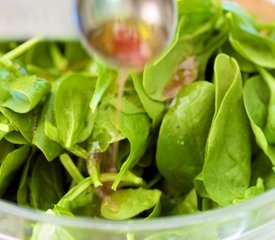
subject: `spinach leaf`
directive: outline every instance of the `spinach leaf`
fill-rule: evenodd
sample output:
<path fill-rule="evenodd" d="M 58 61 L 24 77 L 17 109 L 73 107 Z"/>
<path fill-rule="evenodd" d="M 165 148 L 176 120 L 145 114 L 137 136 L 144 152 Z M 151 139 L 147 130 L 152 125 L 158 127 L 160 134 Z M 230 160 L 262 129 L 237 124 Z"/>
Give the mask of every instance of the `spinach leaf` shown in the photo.
<path fill-rule="evenodd" d="M 64 56 L 67 60 L 69 63 L 69 65 L 70 69 L 75 67 L 75 65 L 79 65 L 86 66 L 88 61 L 92 60 L 90 56 L 79 41 L 69 41 L 65 43 Z"/>
<path fill-rule="evenodd" d="M 256 70 L 255 66 L 252 62 L 245 58 L 236 51 L 229 42 L 222 46 L 222 52 L 232 57 L 237 61 L 241 71 L 251 73 L 256 72 Z"/>
<path fill-rule="evenodd" d="M 274 144 L 275 142 L 275 122 L 274 124 L 275 118 L 275 113 L 274 109 L 275 103 L 275 92 L 274 94 L 275 88 L 275 79 L 272 75 L 262 68 L 258 68 L 259 71 L 262 77 L 269 89 L 269 102 L 267 108 L 267 115 L 266 124 L 264 130 L 264 132 L 268 142 L 271 144 Z"/>
<path fill-rule="evenodd" d="M 261 77 L 257 76 L 253 77 L 246 82 L 244 86 L 244 102 L 246 110 L 248 116 L 250 121 L 251 127 L 255 136 L 257 144 L 270 159 L 273 165 L 275 164 L 275 149 L 274 145 L 268 143 L 267 139 L 264 132 L 264 128 L 266 124 L 268 111 L 268 106 L 270 97 L 270 93 L 268 87 L 265 83 Z"/>
<path fill-rule="evenodd" d="M 216 92 L 216 107 L 215 114 L 208 137 L 205 153 L 205 162 L 202 171 L 202 177 L 205 188 L 208 193 L 210 198 L 222 206 L 227 206 L 235 199 L 241 196 L 247 188 L 250 180 L 250 168 L 251 148 L 250 129 L 243 102 L 242 84 L 241 77 L 238 65 L 236 61 L 224 54 L 220 54 L 216 58 L 214 67 Z"/>
<path fill-rule="evenodd" d="M 181 6 L 181 13 L 179 16 L 177 33 L 173 42 L 169 48 L 154 62 L 145 67 L 143 77 L 143 86 L 145 91 L 152 99 L 162 101 L 171 98 L 173 98 L 181 87 L 195 80 L 200 76 L 204 78 L 205 69 L 209 58 L 213 53 L 226 40 L 228 32 L 228 23 L 221 16 L 222 10 L 220 4 L 215 1 L 203 1 L 199 0 L 193 1 L 183 0 L 178 2 Z M 216 24 L 218 19 L 220 20 L 220 25 Z"/>
<path fill-rule="evenodd" d="M 175 205 L 171 210 L 169 214 L 170 215 L 178 215 L 194 213 L 198 212 L 198 198 L 195 189 L 192 189 L 187 195 L 182 198 L 179 199 Z"/>
<path fill-rule="evenodd" d="M 60 226 L 52 224 L 40 223 L 38 223 L 34 225 L 33 232 L 31 238 L 31 240 L 60 240 L 64 239 L 69 240 L 75 240 L 75 239 L 68 230 Z M 46 213 L 53 216 L 57 215 L 54 211 L 50 210 L 49 209 Z"/>
<path fill-rule="evenodd" d="M 254 21 L 250 18 L 242 11 L 236 7 L 233 9 L 229 9 L 231 14 L 228 16 L 231 22 L 231 30 L 229 38 L 230 42 L 236 51 L 245 58 L 249 60 L 259 66 L 270 68 L 274 68 L 275 66 L 274 53 L 275 55 L 275 41 L 268 37 L 261 35 L 256 29 Z"/>
<path fill-rule="evenodd" d="M 32 240 L 60 240 L 64 239 L 69 240 L 75 240 L 75 238 L 65 229 L 59 226 L 51 224 L 39 224 L 35 225 L 31 239 Z"/>
<path fill-rule="evenodd" d="M 13 130 L 14 130 L 14 128 L 10 123 L 8 119 L 1 113 L 0 114 L 0 140 L 7 135 L 7 134 Z"/>
<path fill-rule="evenodd" d="M 11 143 L 4 139 L 3 138 L 0 142 L 0 150 L 1 148 L 0 155 L 0 165 L 1 163 L 5 158 L 7 155 L 8 154 L 14 150 L 15 146 Z"/>
<path fill-rule="evenodd" d="M 52 69 L 54 68 L 54 64 L 52 58 L 51 52 L 49 50 L 50 46 L 50 42 L 42 41 L 41 41 L 32 48 L 31 50 L 27 51 L 26 55 L 24 57 L 23 62 L 27 65 L 34 65 L 43 69 Z"/>
<path fill-rule="evenodd" d="M 269 158 L 262 152 L 260 152 L 253 161 L 252 164 L 251 184 L 252 185 L 256 185 L 257 182 L 259 178 L 262 179 L 263 179 L 264 189 L 269 190 L 274 188 L 275 186 L 275 173 L 272 167 L 273 167 L 271 162 Z"/>
<path fill-rule="evenodd" d="M 142 84 L 142 76 L 137 74 L 132 74 L 132 77 L 134 85 L 136 92 L 137 93 L 142 104 L 149 116 L 152 120 L 153 121 L 152 123 L 153 127 L 156 127 L 161 121 L 161 119 L 164 113 L 165 107 L 164 103 L 151 99 L 146 93 Z"/>
<path fill-rule="evenodd" d="M 65 211 L 71 213 L 80 208 L 92 203 L 97 202 L 96 197 L 93 191 L 91 179 L 89 177 L 84 179 L 69 190 L 58 202 L 54 208 L 53 211 Z M 96 208 L 92 208 L 91 207 L 90 212 L 92 216 L 92 210 L 96 211 Z"/>
<path fill-rule="evenodd" d="M 6 155 L 5 157 L 2 161 L 0 168 L 0 196 L 2 196 L 5 192 L 9 186 L 9 185 L 12 180 L 14 175 L 20 168 L 24 163 L 28 155 L 30 148 L 26 145 L 14 150 Z"/>
<path fill-rule="evenodd" d="M 30 191 L 29 187 L 30 183 L 30 178 L 29 174 L 31 166 L 32 158 L 35 152 L 34 149 L 31 154 L 29 156 L 23 170 L 20 180 L 19 186 L 17 192 L 17 203 L 24 206 L 28 205 L 30 200 L 29 199 L 29 195 Z"/>
<path fill-rule="evenodd" d="M 35 76 L 25 76 L 16 79 L 9 84 L 9 91 L 10 97 L 6 98 L 6 99 L 2 104 L 3 107 L 6 107 L 16 112 L 21 113 L 26 113 L 33 109 L 50 91 L 50 83 L 44 79 L 40 79 Z"/>
<path fill-rule="evenodd" d="M 0 107 L 0 112 L 8 119 L 15 130 L 19 131 L 26 140 L 30 143 L 32 142 L 34 124 L 36 117 L 36 111 L 34 111 L 34 110 L 24 114 L 17 113 L 11 110 L 6 108 Z"/>
<path fill-rule="evenodd" d="M 64 184 L 63 179 L 62 168 L 61 164 L 57 161 L 47 162 L 43 155 L 39 155 L 33 166 L 30 182 L 30 202 L 32 207 L 36 209 L 42 209 L 46 210 L 50 208 L 53 204 L 57 203 L 60 198 L 64 195 Z"/>
<path fill-rule="evenodd" d="M 147 189 L 140 188 L 136 189 L 129 189 L 119 190 L 113 193 L 109 196 L 104 199 L 101 204 L 100 211 L 102 216 L 108 219 L 115 219 L 117 220 L 128 219 L 137 215 L 143 212 L 143 211 L 151 209 L 160 201 L 161 193 L 159 190 L 153 190 Z"/>
<path fill-rule="evenodd" d="M 47 121 L 45 125 L 46 129 L 46 135 L 53 140 L 56 141 L 66 148 L 73 150 L 73 148 L 77 143 L 81 143 L 89 137 L 91 133 L 93 125 L 93 115 L 89 107 L 89 103 L 92 97 L 94 86 L 94 80 L 81 74 L 69 74 L 60 80 L 55 93 L 54 102 L 54 114 L 55 118 L 56 126 Z"/>
<path fill-rule="evenodd" d="M 42 151 L 47 160 L 51 161 L 57 157 L 57 155 L 58 157 L 63 150 L 63 148 L 58 143 L 52 140 L 46 135 L 45 128 L 45 122 L 49 122 L 53 124 L 54 122 L 54 115 L 53 104 L 54 94 L 52 93 L 47 99 L 45 103 L 44 104 L 42 111 L 39 117 L 38 123 L 33 135 L 32 141 L 32 145 L 33 144 Z"/>
<path fill-rule="evenodd" d="M 104 152 L 109 148 L 110 144 L 117 142 L 125 138 L 120 132 L 117 128 L 116 123 L 114 120 L 117 119 L 117 115 L 116 111 L 113 106 L 112 106 L 105 102 L 102 102 L 100 106 L 98 107 L 97 111 L 93 130 L 91 135 L 88 141 L 89 142 L 88 151 L 93 153 L 100 152 Z"/>
<path fill-rule="evenodd" d="M 13 131 L 9 133 L 5 136 L 5 139 L 11 143 L 19 145 L 29 145 L 29 142 L 24 138 L 20 132 L 16 131 Z"/>
<path fill-rule="evenodd" d="M 258 178 L 255 186 L 250 187 L 244 192 L 243 196 L 238 198 L 234 200 L 233 199 L 233 203 L 237 203 L 242 202 L 249 199 L 253 198 L 263 193 L 265 190 L 263 182 L 263 179 L 259 178 Z"/>
<path fill-rule="evenodd" d="M 113 82 L 117 75 L 114 71 L 109 69 L 103 64 L 99 62 L 97 62 L 98 76 L 98 78 L 93 96 L 90 103 L 90 107 L 92 112 L 94 113 L 96 110 L 99 103 L 107 89 L 111 84 Z"/>
<path fill-rule="evenodd" d="M 176 98 L 175 102 L 166 114 L 163 119 L 159 133 L 156 157 L 156 163 L 159 171 L 170 184 L 180 191 L 187 192 L 193 188 L 193 181 L 195 177 L 201 170 L 204 163 L 204 154 L 206 141 L 214 112 L 214 105 L 215 89 L 213 84 L 204 81 L 200 81 L 191 84 L 182 89 Z"/>
<path fill-rule="evenodd" d="M 130 149 L 130 153 L 128 157 L 122 165 L 119 171 L 118 177 L 117 177 L 112 186 L 112 190 L 116 190 L 123 176 L 130 170 L 135 166 L 144 153 L 146 149 L 148 137 L 150 132 L 150 122 L 148 116 L 144 114 L 134 114 L 130 115 L 122 113 L 120 113 L 119 125 L 118 126 L 123 136 L 124 136 L 129 140 L 131 148 Z"/>

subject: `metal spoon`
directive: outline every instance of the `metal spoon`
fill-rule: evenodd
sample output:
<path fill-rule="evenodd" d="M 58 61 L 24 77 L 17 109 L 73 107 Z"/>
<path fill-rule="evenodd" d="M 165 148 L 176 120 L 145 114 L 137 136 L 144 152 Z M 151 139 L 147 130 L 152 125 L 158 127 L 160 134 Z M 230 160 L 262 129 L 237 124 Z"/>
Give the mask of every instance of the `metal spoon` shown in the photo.
<path fill-rule="evenodd" d="M 142 69 L 146 63 L 157 57 L 167 46 L 170 42 L 175 32 L 177 20 L 177 13 L 176 0 L 76 0 L 75 15 L 76 24 L 83 43 L 90 52 L 97 55 L 109 64 L 124 68 L 129 68 Z"/>

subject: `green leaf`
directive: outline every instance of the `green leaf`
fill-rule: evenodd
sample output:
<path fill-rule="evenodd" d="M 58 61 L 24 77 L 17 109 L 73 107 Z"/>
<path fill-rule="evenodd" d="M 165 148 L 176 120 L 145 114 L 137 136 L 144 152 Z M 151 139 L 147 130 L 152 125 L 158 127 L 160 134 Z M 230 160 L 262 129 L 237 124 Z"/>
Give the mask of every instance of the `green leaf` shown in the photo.
<path fill-rule="evenodd" d="M 114 120 L 117 119 L 117 113 L 115 109 L 110 105 L 103 102 L 98 109 L 96 115 L 96 117 L 92 134 L 89 139 L 89 148 L 88 146 L 89 151 L 95 153 L 100 152 L 104 152 L 109 148 L 110 144 L 114 143 L 120 140 L 125 138 L 116 127 Z"/>
<path fill-rule="evenodd" d="M 143 86 L 146 94 L 152 98 L 153 100 L 162 101 L 168 98 L 165 94 L 165 90 L 176 73 L 179 64 L 186 58 L 193 55 L 192 48 L 192 44 L 185 42 L 180 42 L 179 37 L 179 31 L 175 38 L 173 43 L 158 60 L 153 63 L 149 65 L 146 65 L 144 70 L 143 77 Z"/>
<path fill-rule="evenodd" d="M 81 65 L 80 64 L 85 66 L 87 65 L 87 61 L 89 61 L 91 60 L 91 56 L 87 53 L 86 49 L 84 49 L 83 45 L 78 41 L 67 41 L 66 43 L 65 41 L 65 46 L 64 55 L 65 57 L 68 61 L 70 65 L 70 66 L 68 67 L 73 68 L 77 65 Z"/>
<path fill-rule="evenodd" d="M 3 138 L 0 142 L 0 150 L 1 148 L 0 155 L 0 165 L 1 163 L 5 158 L 7 155 L 8 154 L 14 150 L 15 146 L 15 145 L 11 143 L 4 139 Z"/>
<path fill-rule="evenodd" d="M 154 207 L 160 201 L 161 193 L 159 190 L 152 190 L 139 188 L 137 189 L 131 189 L 119 190 L 113 193 L 102 201 L 100 209 L 101 214 L 104 218 L 118 220 L 128 219 Z"/>
<path fill-rule="evenodd" d="M 55 141 L 54 141 L 47 136 L 46 131 L 46 122 L 49 123 L 53 123 L 54 121 L 53 100 L 54 98 L 53 93 L 48 98 L 44 104 L 43 108 L 38 121 L 38 124 L 34 132 L 33 136 L 32 143 L 42 151 L 47 160 L 51 161 L 61 154 L 63 150 L 63 148 Z"/>
<path fill-rule="evenodd" d="M 17 203 L 20 205 L 25 206 L 29 205 L 29 196 L 30 188 L 29 190 L 30 179 L 29 175 L 32 158 L 34 154 L 35 151 L 33 149 L 33 151 L 29 156 L 27 161 L 24 167 L 20 180 L 19 186 L 17 192 Z"/>
<path fill-rule="evenodd" d="M 1 113 L 0 114 L 0 140 L 4 137 L 9 133 L 14 130 L 14 127 L 11 125 L 9 120 Z"/>
<path fill-rule="evenodd" d="M 5 192 L 9 186 L 9 185 L 13 179 L 14 174 L 17 172 L 24 163 L 28 155 L 29 151 L 29 147 L 25 145 L 7 154 L 5 158 L 2 161 L 0 168 L 0 196 L 2 196 Z"/>
<path fill-rule="evenodd" d="M 85 76 L 80 74 L 70 74 L 61 79 L 57 88 L 54 101 L 54 112 L 56 123 L 57 135 L 60 143 L 68 149 L 78 143 L 82 142 L 87 139 L 90 135 L 92 130 L 93 124 L 93 116 L 90 109 L 88 104 L 91 100 L 93 92 L 94 86 L 94 79 Z"/>
<path fill-rule="evenodd" d="M 255 66 L 252 62 L 245 58 L 236 51 L 229 42 L 222 46 L 222 52 L 232 57 L 237 61 L 241 71 L 244 72 L 253 73 L 251 72 L 256 72 L 256 70 Z"/>
<path fill-rule="evenodd" d="M 55 224 L 38 223 L 34 225 L 32 236 L 31 235 L 31 240 L 60 240 L 64 239 L 69 240 L 76 240 L 71 234 L 68 230 L 63 227 L 59 226 Z M 58 215 L 53 210 L 49 210 L 45 213 L 53 216 Z"/>
<path fill-rule="evenodd" d="M 34 122 L 36 118 L 36 112 L 34 111 L 22 114 L 18 113 L 15 112 L 6 108 L 0 107 L 0 111 L 10 122 L 14 128 L 14 129 L 19 131 L 26 140 L 31 143 L 32 142 L 33 132 Z"/>
<path fill-rule="evenodd" d="M 173 42 L 169 48 L 154 62 L 146 66 L 144 70 L 143 81 L 143 86 L 145 91 L 152 99 L 161 101 L 174 97 L 176 92 L 183 86 L 192 81 L 196 80 L 199 76 L 203 76 L 209 58 L 216 49 L 226 40 L 228 33 L 228 24 L 222 16 L 221 18 L 222 11 L 221 4 L 217 1 L 208 1 L 196 0 L 191 2 L 188 0 L 179 1 L 180 9 L 180 18 L 178 21 L 178 30 Z M 219 19 L 219 24 L 217 23 Z"/>
<path fill-rule="evenodd" d="M 216 57 L 214 69 L 215 73 L 216 99 L 216 109 L 215 114 L 207 141 L 205 153 L 205 163 L 202 172 L 202 177 L 205 188 L 208 193 L 210 198 L 222 206 L 227 206 L 235 199 L 242 195 L 249 185 L 250 177 L 250 172 L 251 144 L 249 123 L 245 111 L 243 103 L 242 84 L 241 77 L 238 65 L 236 61 L 224 54 L 221 54 Z M 224 90 L 227 85 L 227 91 Z M 228 75 L 224 73 L 232 73 Z"/>
<path fill-rule="evenodd" d="M 53 62 L 51 53 L 49 49 L 50 47 L 50 43 L 45 41 L 44 42 L 40 42 L 29 51 L 26 54 L 24 61 L 25 64 L 27 65 L 31 64 L 42 68 L 43 69 L 49 69 L 54 68 L 54 64 Z"/>
<path fill-rule="evenodd" d="M 261 35 L 256 29 L 253 22 L 245 17 L 243 14 L 236 14 L 236 12 L 231 12 L 229 18 L 231 21 L 232 29 L 229 38 L 230 42 L 236 51 L 245 58 L 249 60 L 257 65 L 264 67 L 271 68 L 275 68 L 275 62 L 274 58 L 275 50 L 275 40 L 265 36 Z"/>
<path fill-rule="evenodd" d="M 21 113 L 26 113 L 33 109 L 50 91 L 50 83 L 44 79 L 40 79 L 35 76 L 24 76 L 17 79 L 10 83 L 9 87 L 9 91 L 10 97 L 5 100 L 2 104 L 2 106 L 6 107 L 16 112 Z"/>
<path fill-rule="evenodd" d="M 118 177 L 117 177 L 112 186 L 112 190 L 116 190 L 122 178 L 126 173 L 128 171 L 132 169 L 140 159 L 146 150 L 148 137 L 150 132 L 150 122 L 146 114 L 138 114 L 128 115 L 120 112 L 119 126 L 118 126 L 123 136 L 124 136 L 129 140 L 130 144 L 130 153 L 128 157 L 122 165 L 119 171 Z"/>
<path fill-rule="evenodd" d="M 253 161 L 252 164 L 251 184 L 252 185 L 256 185 L 257 182 L 259 178 L 263 179 L 264 187 L 267 191 L 268 190 L 275 188 L 275 173 L 272 167 L 273 167 L 271 162 L 269 158 L 262 152 L 260 152 Z"/>
<path fill-rule="evenodd" d="M 259 178 L 258 178 L 255 186 L 250 187 L 245 191 L 243 196 L 238 198 L 234 200 L 233 199 L 233 203 L 239 203 L 253 198 L 263 193 L 264 193 L 265 190 L 263 182 L 263 179 Z"/>
<path fill-rule="evenodd" d="M 11 143 L 19 145 L 29 145 L 29 142 L 24 138 L 20 132 L 16 131 L 13 131 L 9 133 L 5 136 L 5 139 Z"/>
<path fill-rule="evenodd" d="M 103 64 L 99 62 L 97 62 L 98 74 L 98 78 L 93 96 L 90 103 L 90 107 L 92 112 L 94 113 L 96 110 L 99 103 L 107 89 L 111 84 L 117 76 L 114 71 L 109 69 Z"/>
<path fill-rule="evenodd" d="M 156 127 L 160 122 L 164 113 L 165 108 L 165 104 L 159 101 L 156 101 L 150 98 L 146 93 L 143 87 L 142 82 L 142 76 L 137 74 L 132 74 L 132 77 L 135 89 L 143 106 L 151 119 L 152 119 L 153 123 L 152 122 L 153 127 Z"/>
<path fill-rule="evenodd" d="M 220 1 L 212 0 L 194 0 L 191 2 L 188 0 L 178 0 L 178 11 L 179 17 L 183 22 L 181 29 L 181 34 L 183 37 L 190 36 L 199 36 L 208 31 L 212 29 L 217 17 L 220 17 L 221 12 L 222 8 L 222 5 Z"/>
<path fill-rule="evenodd" d="M 56 205 L 61 208 L 67 210 L 71 212 L 72 211 L 75 209 L 80 207 L 83 206 L 83 199 L 85 200 L 88 194 L 89 195 L 94 193 L 91 191 L 92 187 L 91 185 L 92 183 L 91 179 L 89 177 L 87 178 L 86 178 L 73 187 L 60 199 Z M 84 206 L 86 203 L 86 201 L 85 202 L 84 200 Z M 90 196 L 89 199 L 91 199 Z"/>
<path fill-rule="evenodd" d="M 174 206 L 170 213 L 172 215 L 178 215 L 194 213 L 198 212 L 198 198 L 195 189 L 193 189 L 180 201 Z"/>
<path fill-rule="evenodd" d="M 36 160 L 33 166 L 30 182 L 30 198 L 31 206 L 36 209 L 43 209 L 45 210 L 50 208 L 59 201 L 59 200 L 64 194 L 64 184 L 61 164 L 57 161 L 48 162 L 41 154 Z"/>
<path fill-rule="evenodd" d="M 36 225 L 35 225 L 31 239 L 32 240 L 64 240 L 62 239 L 71 240 L 76 240 L 67 230 L 59 226 L 51 224 L 38 224 Z"/>
<path fill-rule="evenodd" d="M 262 77 L 269 89 L 269 102 L 267 106 L 267 115 L 266 124 L 264 128 L 264 132 L 268 142 L 271 144 L 275 144 L 275 122 L 274 124 L 275 118 L 275 78 L 268 72 L 262 68 L 258 68 L 259 71 Z"/>
<path fill-rule="evenodd" d="M 264 128 L 266 123 L 268 111 L 268 106 L 269 102 L 270 94 L 268 87 L 265 83 L 261 77 L 257 76 L 247 80 L 244 86 L 244 102 L 247 114 L 249 118 L 251 127 L 255 136 L 257 144 L 270 159 L 273 165 L 275 165 L 275 146 L 268 143 L 266 136 L 264 132 Z"/>
<path fill-rule="evenodd" d="M 189 192 L 193 187 L 193 180 L 201 170 L 204 163 L 204 154 L 206 141 L 211 124 L 214 111 L 214 102 L 215 92 L 214 85 L 204 81 L 193 83 L 183 88 L 176 98 L 175 102 L 164 117 L 162 123 L 159 133 L 156 157 L 156 162 L 158 169 L 164 178 L 168 181 L 170 185 L 182 192 Z"/>

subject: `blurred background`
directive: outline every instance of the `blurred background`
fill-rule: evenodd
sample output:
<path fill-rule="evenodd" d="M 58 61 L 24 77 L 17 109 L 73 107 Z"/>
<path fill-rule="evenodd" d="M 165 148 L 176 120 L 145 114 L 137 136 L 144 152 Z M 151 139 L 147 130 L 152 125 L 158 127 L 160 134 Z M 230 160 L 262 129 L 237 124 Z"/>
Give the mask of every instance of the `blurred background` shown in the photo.
<path fill-rule="evenodd" d="M 258 17 L 259 19 L 260 20 L 265 22 L 275 20 L 275 0 L 236 0 L 236 2 L 237 2 L 254 15 Z"/>

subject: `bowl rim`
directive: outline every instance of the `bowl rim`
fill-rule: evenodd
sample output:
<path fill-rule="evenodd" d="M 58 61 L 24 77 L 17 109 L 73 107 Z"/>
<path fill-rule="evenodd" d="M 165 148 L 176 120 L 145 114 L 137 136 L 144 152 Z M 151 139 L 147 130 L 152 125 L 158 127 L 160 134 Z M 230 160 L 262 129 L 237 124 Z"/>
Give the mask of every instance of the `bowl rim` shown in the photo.
<path fill-rule="evenodd" d="M 196 225 L 217 222 L 221 222 L 221 219 L 234 219 L 244 217 L 250 214 L 250 211 L 257 209 L 270 203 L 275 201 L 275 188 L 251 199 L 237 204 L 222 208 L 213 209 L 208 211 L 191 214 L 176 216 L 160 217 L 153 219 L 144 220 L 140 219 L 134 220 L 124 220 L 120 221 L 108 220 L 98 218 L 78 217 L 57 216 L 49 215 L 44 212 L 25 207 L 21 207 L 13 203 L 0 199 L 0 214 L 14 215 L 16 217 L 24 218 L 24 220 L 28 220 L 57 225 L 82 229 L 104 230 L 106 232 L 119 232 L 123 231 L 126 232 L 133 231 L 135 232 L 161 230 L 172 230 L 174 229 L 188 226 L 189 227 Z"/>

